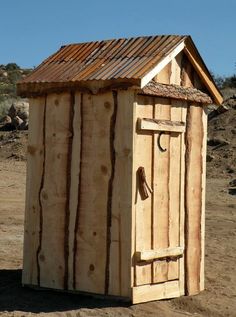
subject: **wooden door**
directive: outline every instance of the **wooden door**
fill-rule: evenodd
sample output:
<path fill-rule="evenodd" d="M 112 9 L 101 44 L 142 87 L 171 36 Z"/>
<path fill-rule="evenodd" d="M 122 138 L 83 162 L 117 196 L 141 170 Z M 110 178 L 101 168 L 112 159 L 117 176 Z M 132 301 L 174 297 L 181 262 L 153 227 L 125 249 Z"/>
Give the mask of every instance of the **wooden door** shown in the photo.
<path fill-rule="evenodd" d="M 137 105 L 137 125 L 135 147 L 136 156 L 135 165 L 137 176 L 137 183 L 135 217 L 135 261 L 133 297 L 133 302 L 175 297 L 184 294 L 184 270 L 183 266 L 184 244 L 184 223 L 183 219 L 184 209 L 184 138 L 185 124 L 183 119 L 184 107 L 177 103 L 171 105 L 170 101 L 166 99 L 158 99 L 155 104 L 143 96 L 142 105 Z"/>

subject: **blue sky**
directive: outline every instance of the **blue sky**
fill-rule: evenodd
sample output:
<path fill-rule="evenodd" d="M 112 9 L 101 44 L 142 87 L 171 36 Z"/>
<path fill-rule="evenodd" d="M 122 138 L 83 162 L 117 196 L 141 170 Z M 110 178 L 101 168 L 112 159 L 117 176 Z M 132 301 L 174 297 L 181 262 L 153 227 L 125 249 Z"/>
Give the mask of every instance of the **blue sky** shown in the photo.
<path fill-rule="evenodd" d="M 161 34 L 190 34 L 210 70 L 219 75 L 231 75 L 236 72 L 236 0 L 215 0 L 167 0 L 163 1 L 153 0 L 96 0 L 1 0 L 0 7 L 1 14 L 0 23 L 0 64 L 14 62 L 23 67 L 30 67 L 37 66 L 40 62 L 58 49 L 63 44 L 115 38 Z"/>

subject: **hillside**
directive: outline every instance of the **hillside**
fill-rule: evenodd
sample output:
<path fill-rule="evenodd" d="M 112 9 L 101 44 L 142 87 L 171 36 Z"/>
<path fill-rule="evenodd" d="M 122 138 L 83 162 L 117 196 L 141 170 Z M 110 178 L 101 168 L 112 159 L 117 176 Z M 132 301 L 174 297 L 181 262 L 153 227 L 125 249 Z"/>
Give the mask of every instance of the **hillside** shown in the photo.
<path fill-rule="evenodd" d="M 10 63 L 6 65 L 0 65 L 0 118 L 8 113 L 7 112 L 7 111 L 12 104 L 14 102 L 18 101 L 20 98 L 16 96 L 16 82 L 21 79 L 23 78 L 33 70 L 29 69 L 24 69 L 20 68 L 17 64 L 13 63 Z"/>

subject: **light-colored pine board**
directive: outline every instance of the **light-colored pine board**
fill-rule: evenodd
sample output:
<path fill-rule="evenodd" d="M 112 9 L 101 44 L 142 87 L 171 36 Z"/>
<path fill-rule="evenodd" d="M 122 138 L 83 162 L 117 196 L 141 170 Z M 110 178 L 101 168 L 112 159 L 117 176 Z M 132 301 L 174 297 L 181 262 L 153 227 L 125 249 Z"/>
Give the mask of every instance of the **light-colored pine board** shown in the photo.
<path fill-rule="evenodd" d="M 185 249 L 185 230 L 184 232 L 185 224 L 185 134 L 181 134 L 181 160 L 180 173 L 181 177 L 180 182 L 180 221 L 179 219 L 180 224 L 180 228 L 179 243 L 180 247 L 184 247 Z M 184 256 L 179 259 L 179 278 L 180 294 L 183 295 L 185 294 L 185 268 L 184 264 L 185 260 L 185 254 L 182 255 Z M 181 119 L 181 121 L 186 123 L 186 119 L 187 109 L 188 105 L 187 102 L 182 102 Z"/>
<path fill-rule="evenodd" d="M 117 96 L 117 113 L 115 131 L 115 138 L 114 143 L 116 156 L 114 182 L 113 185 L 112 210 L 111 236 L 109 276 L 109 294 L 112 295 L 130 297 L 131 293 L 131 227 L 132 187 L 133 140 L 133 112 L 134 94 L 129 91 L 118 91 Z"/>
<path fill-rule="evenodd" d="M 174 58 L 173 58 L 170 64 L 171 64 L 170 85 L 171 84 L 173 84 L 180 85 L 181 79 L 181 69 L 182 59 L 183 53 L 181 52 Z"/>
<path fill-rule="evenodd" d="M 133 288 L 132 301 L 133 304 L 151 301 L 161 299 L 165 299 L 178 297 L 180 296 L 179 287 L 178 281 L 170 281 L 164 283 L 149 285 L 138 286 Z"/>
<path fill-rule="evenodd" d="M 52 94 L 47 97 L 46 112 L 45 139 L 45 171 L 43 183 L 43 187 L 40 194 L 40 198 L 42 206 L 42 240 L 39 254 L 40 276 L 40 286 L 49 288 L 64 289 L 65 287 L 67 259 L 65 252 L 65 245 L 67 240 L 66 215 L 69 211 L 67 206 L 68 188 L 68 175 L 69 141 L 71 136 L 70 125 L 70 93 Z"/>
<path fill-rule="evenodd" d="M 155 77 L 154 80 L 159 83 L 168 84 L 169 84 L 170 80 L 171 72 L 171 62 L 165 66 Z"/>
<path fill-rule="evenodd" d="M 78 215 L 78 203 L 79 205 L 78 197 L 78 193 L 80 186 L 80 169 L 81 147 L 81 129 L 82 125 L 81 118 L 81 112 L 82 94 L 79 92 L 74 94 L 73 115 L 73 138 L 71 150 L 71 171 L 70 198 L 70 202 L 69 206 L 70 214 L 68 231 L 69 235 L 69 240 L 68 238 L 69 246 L 68 271 L 68 289 L 73 290 L 75 285 L 75 280 L 76 278 L 74 268 L 75 270 L 76 242 L 75 237 L 76 223 Z"/>
<path fill-rule="evenodd" d="M 145 130 L 160 131 L 173 132 L 180 133 L 185 132 L 185 124 L 180 121 L 168 120 L 146 119 L 148 118 L 139 118 L 139 129 L 141 130 Z"/>
<path fill-rule="evenodd" d="M 136 249 L 136 210 L 137 188 L 137 177 L 132 177 L 132 196 L 131 217 L 131 260 L 131 287 L 135 287 L 135 282 L 136 276 L 135 278 L 136 269 L 135 271 L 136 264 L 134 260 Z M 132 175 L 136 175 L 137 171 L 136 166 L 134 163 L 136 159 L 136 139 L 137 119 L 137 115 L 138 97 L 137 93 L 134 94 L 133 111 L 133 121 L 132 125 L 133 137 L 132 139 L 133 143 L 133 154 L 132 171 Z"/>
<path fill-rule="evenodd" d="M 137 171 L 140 166 L 144 167 L 148 184 L 152 185 L 152 162 L 153 140 L 153 134 L 151 131 L 147 131 L 143 132 L 137 131 L 135 139 L 135 156 L 134 160 L 135 172 L 134 177 L 136 177 L 137 184 L 136 193 L 136 200 L 135 204 L 136 212 L 136 221 L 135 225 L 136 235 L 136 251 L 151 249 L 152 239 L 151 240 L 152 224 L 152 194 L 146 200 L 142 200 L 139 190 L 138 180 L 137 175 Z M 151 264 L 141 263 L 136 263 L 135 270 L 135 285 L 147 284 L 151 283 L 152 274 L 151 269 Z M 141 117 L 149 118 L 153 118 L 153 109 L 152 98 L 142 96 L 138 96 L 137 102 L 138 102 L 136 110 L 136 120 Z"/>
<path fill-rule="evenodd" d="M 182 247 L 177 247 L 173 248 L 169 248 L 157 250 L 147 250 L 139 252 L 136 252 L 136 257 L 138 260 L 139 261 L 147 261 L 164 258 L 169 257 L 175 257 L 182 256 L 184 248 Z"/>
<path fill-rule="evenodd" d="M 43 170 L 44 156 L 44 121 L 45 101 L 45 97 L 37 97 L 39 98 L 30 99 L 29 102 L 30 106 L 29 111 L 29 133 L 27 157 L 27 170 L 26 193 L 25 221 L 24 228 L 24 247 L 23 264 L 22 283 L 25 284 L 38 285 L 37 250 L 39 245 L 40 233 L 40 210 L 39 193 L 41 186 Z"/>
<path fill-rule="evenodd" d="M 206 185 L 206 163 L 207 143 L 207 111 L 204 107 L 202 113 L 203 133 L 202 154 L 202 191 L 201 204 L 202 202 L 201 211 L 201 253 L 200 274 L 200 291 L 204 290 L 205 286 L 205 281 L 204 274 L 205 268 L 204 270 L 205 264 L 205 205 Z"/>
<path fill-rule="evenodd" d="M 199 293 L 200 289 L 200 278 L 201 240 L 201 223 L 202 201 L 202 176 L 201 172 L 202 168 L 202 150 L 204 131 L 203 133 L 202 111 L 203 111 L 202 107 L 193 104 L 188 108 L 187 115 L 186 144 L 186 172 L 185 195 L 186 217 L 185 233 L 186 239 L 185 243 L 186 245 L 186 266 L 185 264 L 186 272 L 186 289 L 187 295 L 193 295 Z"/>
<path fill-rule="evenodd" d="M 157 140 L 159 133 L 154 133 L 153 164 L 153 169 L 154 173 L 153 178 L 153 223 L 153 243 L 152 248 L 155 249 L 165 248 L 169 247 L 169 174 L 169 160 L 170 150 L 169 152 L 170 137 L 169 133 L 161 136 L 161 144 L 163 148 L 166 148 L 166 152 L 162 152 L 157 145 Z M 155 119 L 160 120 L 170 120 L 171 110 L 170 102 L 168 99 L 160 98 L 155 98 Z M 168 277 L 168 265 L 165 259 L 161 261 L 155 261 L 153 264 L 153 283 L 157 283 L 167 281 Z"/>
<path fill-rule="evenodd" d="M 169 174 L 169 206 L 169 247 L 178 247 L 180 244 L 179 238 L 180 228 L 180 221 L 179 223 L 180 215 L 180 186 L 181 176 L 180 172 L 181 160 L 181 134 L 177 133 L 170 133 L 170 151 Z M 181 121 L 182 103 L 181 101 L 176 101 L 172 100 L 171 109 L 171 120 L 176 121 Z M 179 260 L 170 260 L 168 267 L 168 280 L 171 280 L 179 278 Z"/>
<path fill-rule="evenodd" d="M 112 168 L 111 155 L 110 128 L 114 129 L 111 123 L 111 118 L 114 112 L 114 105 L 112 93 L 110 92 L 105 94 L 93 96 L 88 94 L 83 94 L 83 103 L 81 111 L 81 119 L 83 122 L 81 152 L 82 150 L 81 180 L 81 184 L 79 196 L 79 218 L 76 236 L 77 241 L 76 260 L 76 282 L 75 286 L 76 290 L 104 294 L 105 290 L 107 249 L 107 224 L 108 202 L 108 190 L 111 177 Z"/>
<path fill-rule="evenodd" d="M 182 86 L 187 87 L 194 87 L 194 70 L 192 65 L 185 54 L 183 54 L 182 63 L 181 77 L 182 81 L 181 82 Z"/>

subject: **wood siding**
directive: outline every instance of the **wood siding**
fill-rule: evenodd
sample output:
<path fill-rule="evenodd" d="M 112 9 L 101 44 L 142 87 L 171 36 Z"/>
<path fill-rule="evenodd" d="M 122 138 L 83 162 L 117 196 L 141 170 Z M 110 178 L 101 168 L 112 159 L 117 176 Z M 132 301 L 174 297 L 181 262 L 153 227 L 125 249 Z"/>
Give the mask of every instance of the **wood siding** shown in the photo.
<path fill-rule="evenodd" d="M 132 94 L 124 91 L 106 93 L 93 96 L 89 94 L 75 93 L 52 94 L 41 98 L 31 99 L 30 104 L 30 123 L 28 155 L 27 199 L 26 209 L 23 282 L 25 284 L 59 289 L 73 290 L 130 297 L 131 237 L 131 218 L 129 214 L 132 198 L 132 147 L 133 137 L 132 130 L 133 124 L 132 109 L 133 99 Z"/>

